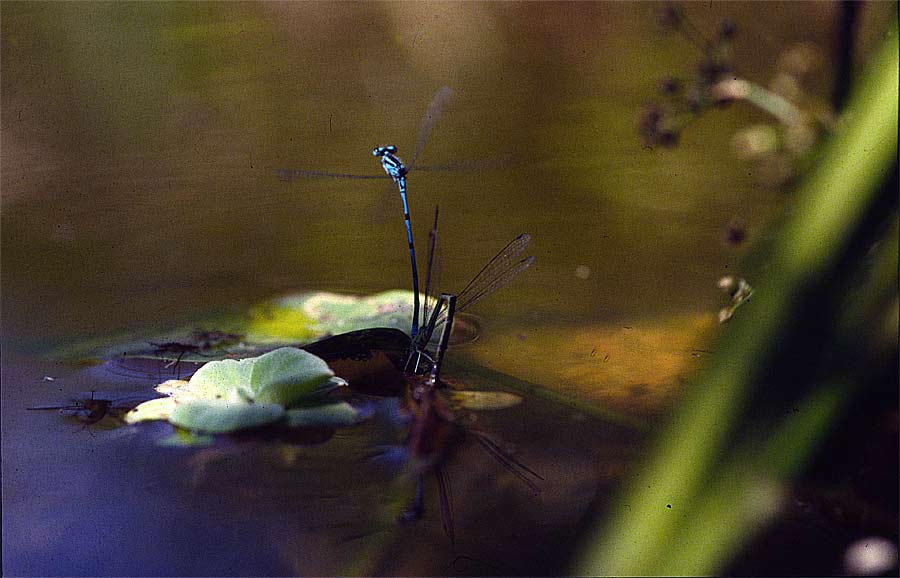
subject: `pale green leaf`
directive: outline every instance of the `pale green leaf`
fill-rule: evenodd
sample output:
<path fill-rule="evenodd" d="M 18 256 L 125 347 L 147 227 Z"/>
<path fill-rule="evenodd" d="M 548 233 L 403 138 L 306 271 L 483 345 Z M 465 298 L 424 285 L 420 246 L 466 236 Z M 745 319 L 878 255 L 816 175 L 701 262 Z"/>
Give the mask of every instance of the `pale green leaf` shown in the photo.
<path fill-rule="evenodd" d="M 230 359 L 210 362 L 201 367 L 191 378 L 187 387 L 191 396 L 196 399 L 219 400 L 225 399 L 229 392 L 241 386 L 247 386 L 250 382 L 256 357 L 238 360 Z"/>
<path fill-rule="evenodd" d="M 288 427 L 330 427 L 335 428 L 353 426 L 361 420 L 361 413 L 347 402 L 341 402 L 316 407 L 288 410 L 285 415 L 285 422 Z"/>
<path fill-rule="evenodd" d="M 143 402 L 125 414 L 124 419 L 126 423 L 132 424 L 144 421 L 159 420 L 168 420 L 177 403 L 173 397 L 165 397 L 163 398 L 158 398 Z"/>
<path fill-rule="evenodd" d="M 192 393 L 190 389 L 190 385 L 189 381 L 183 380 L 168 380 L 156 386 L 155 389 L 158 393 L 178 399 L 179 401 L 197 398 L 196 394 Z"/>
<path fill-rule="evenodd" d="M 323 359 L 305 351 L 295 348 L 285 347 L 273 351 L 256 358 L 248 384 L 249 393 L 257 402 L 272 403 L 290 406 L 319 393 L 321 387 L 334 377 L 334 373 Z"/>
<path fill-rule="evenodd" d="M 280 419 L 284 413 L 284 409 L 281 405 L 266 403 L 247 403 L 218 400 L 195 400 L 177 404 L 168 419 L 171 423 L 181 428 L 208 433 L 226 433 L 263 426 Z"/>

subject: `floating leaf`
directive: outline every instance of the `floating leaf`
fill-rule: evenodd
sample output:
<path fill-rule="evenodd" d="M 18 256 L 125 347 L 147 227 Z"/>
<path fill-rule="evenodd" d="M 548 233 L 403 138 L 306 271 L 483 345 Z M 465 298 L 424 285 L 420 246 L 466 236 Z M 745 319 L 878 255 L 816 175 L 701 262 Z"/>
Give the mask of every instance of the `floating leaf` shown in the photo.
<path fill-rule="evenodd" d="M 129 359 L 156 359 L 186 363 L 204 363 L 212 360 L 257 355 L 260 350 L 280 346 L 299 346 L 332 335 L 369 328 L 395 328 L 408 333 L 412 309 L 413 293 L 406 290 L 392 290 L 369 296 L 350 295 L 325 292 L 297 293 L 260 302 L 248 310 L 213 313 L 192 320 L 186 325 L 163 328 L 153 334 L 137 338 L 132 334 L 123 333 L 115 337 L 51 347 L 53 356 L 70 358 Z M 197 330 L 199 324 L 205 330 Z"/>
<path fill-rule="evenodd" d="M 378 327 L 392 327 L 408 331 L 413 299 L 412 291 L 392 290 L 369 296 L 346 295 L 326 292 L 304 293 L 286 296 L 260 304 L 252 312 L 252 320 L 247 331 L 248 338 L 255 340 L 278 338 L 309 339 L 313 337 Z M 298 334 L 295 329 L 288 332 L 280 328 L 304 326 L 306 333 Z"/>
<path fill-rule="evenodd" d="M 164 395 L 172 397 L 180 401 L 185 401 L 189 399 L 196 399 L 197 395 L 190 390 L 190 383 L 186 380 L 168 380 L 154 387 L 156 391 Z"/>
<path fill-rule="evenodd" d="M 176 405 L 176 400 L 172 397 L 166 397 L 149 400 L 140 404 L 125 414 L 124 421 L 129 424 L 132 424 L 144 421 L 161 420 L 168 420 Z"/>
<path fill-rule="evenodd" d="M 266 403 L 247 403 L 217 400 L 195 400 L 177 404 L 169 417 L 170 422 L 181 428 L 208 433 L 226 433 L 263 426 L 278 420 L 284 415 L 284 409 L 281 405 Z"/>
<path fill-rule="evenodd" d="M 513 394 L 504 392 L 482 391 L 453 391 L 449 396 L 454 402 L 467 409 L 479 411 L 505 409 L 516 405 L 522 401 L 522 398 Z"/>
<path fill-rule="evenodd" d="M 258 402 L 273 403 L 290 406 L 318 393 L 321 387 L 334 377 L 334 373 L 324 360 L 308 352 L 294 348 L 281 348 L 255 358 L 250 378 L 247 382 L 250 396 Z"/>
<path fill-rule="evenodd" d="M 289 410 L 285 415 L 285 423 L 288 427 L 297 428 L 328 427 L 335 428 L 352 426 L 361 420 L 362 416 L 359 410 L 345 402 L 341 402 L 317 407 Z"/>
<path fill-rule="evenodd" d="M 167 420 L 175 425 L 186 429 L 211 433 L 223 433 L 252 428 L 274 422 L 284 415 L 285 406 L 314 401 L 318 396 L 335 388 L 348 385 L 345 380 L 336 376 L 325 361 L 309 352 L 294 348 L 281 348 L 258 357 L 239 360 L 224 360 L 209 362 L 194 374 L 190 380 L 169 380 L 157 386 L 157 391 L 168 396 L 140 404 L 126 416 L 126 422 L 133 423 L 149 420 Z M 354 409 L 346 408 L 335 408 L 295 419 L 331 423 L 337 428 L 347 422 L 354 423 L 358 417 Z M 354 414 L 348 417 L 348 409 Z"/>
<path fill-rule="evenodd" d="M 252 372 L 257 358 L 249 358 L 238 360 L 232 359 L 208 362 L 191 377 L 187 388 L 180 391 L 189 391 L 190 396 L 196 399 L 217 400 L 225 399 L 229 392 L 243 386 L 250 385 Z"/>
<path fill-rule="evenodd" d="M 254 307 L 250 310 L 246 328 L 246 333 L 250 339 L 262 342 L 273 341 L 306 341 L 314 339 L 320 335 L 314 327 L 315 321 L 299 309 L 283 305 L 277 301 L 263 303 Z"/>

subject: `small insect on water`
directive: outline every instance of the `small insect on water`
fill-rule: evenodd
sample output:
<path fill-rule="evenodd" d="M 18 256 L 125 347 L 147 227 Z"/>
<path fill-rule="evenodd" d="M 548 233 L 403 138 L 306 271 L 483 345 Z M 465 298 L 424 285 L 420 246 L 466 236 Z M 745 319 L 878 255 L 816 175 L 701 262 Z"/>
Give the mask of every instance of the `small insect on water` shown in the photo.
<path fill-rule="evenodd" d="M 139 369 L 144 371 L 160 368 L 147 361 L 164 362 L 161 368 L 166 369 L 172 368 L 178 379 L 184 374 L 191 375 L 196 368 L 189 368 L 186 372 L 182 372 L 182 361 L 191 361 L 195 364 L 222 358 L 228 355 L 230 347 L 240 345 L 244 335 L 215 330 L 195 330 L 183 341 L 149 342 L 150 348 L 126 351 L 121 356 L 119 366 L 125 366 L 124 359 L 130 358 L 139 365 L 144 365 Z"/>
<path fill-rule="evenodd" d="M 209 356 L 213 358 L 213 354 L 229 346 L 238 344 L 243 339 L 243 335 L 215 330 L 196 330 L 191 333 L 186 341 L 174 341 L 159 343 L 149 342 L 155 349 L 155 353 L 160 356 L 167 354 L 177 355 L 166 367 L 177 365 L 185 355 L 193 354 L 205 357 Z"/>
<path fill-rule="evenodd" d="M 196 344 L 172 341 L 160 343 L 150 342 L 150 345 L 154 347 L 154 354 L 161 356 L 168 354 L 177 355 L 174 358 L 169 360 L 164 367 L 166 368 L 173 367 L 177 368 L 185 354 L 202 354 L 202 348 Z"/>
<path fill-rule="evenodd" d="M 33 406 L 26 409 L 33 411 L 44 411 L 55 410 L 65 415 L 72 417 L 82 424 L 82 430 L 87 428 L 90 433 L 90 427 L 101 422 L 106 418 L 111 418 L 118 421 L 118 425 L 125 424 L 120 419 L 123 415 L 143 401 L 147 400 L 149 396 L 130 396 L 112 399 L 105 397 L 96 397 L 96 392 L 92 391 L 89 398 L 72 399 L 66 404 Z"/>

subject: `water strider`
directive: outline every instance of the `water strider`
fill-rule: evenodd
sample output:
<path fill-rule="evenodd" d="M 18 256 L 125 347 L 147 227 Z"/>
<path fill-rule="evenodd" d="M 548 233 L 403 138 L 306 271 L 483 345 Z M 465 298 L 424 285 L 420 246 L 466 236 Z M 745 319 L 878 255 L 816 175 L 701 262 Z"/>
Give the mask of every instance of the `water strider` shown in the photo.
<path fill-rule="evenodd" d="M 147 400 L 148 396 L 144 395 L 131 396 L 115 399 L 97 398 L 92 390 L 88 399 L 72 399 L 66 404 L 31 406 L 26 410 L 39 411 L 57 410 L 75 417 L 82 424 L 84 429 L 99 422 L 108 416 L 117 418 L 140 403 Z"/>

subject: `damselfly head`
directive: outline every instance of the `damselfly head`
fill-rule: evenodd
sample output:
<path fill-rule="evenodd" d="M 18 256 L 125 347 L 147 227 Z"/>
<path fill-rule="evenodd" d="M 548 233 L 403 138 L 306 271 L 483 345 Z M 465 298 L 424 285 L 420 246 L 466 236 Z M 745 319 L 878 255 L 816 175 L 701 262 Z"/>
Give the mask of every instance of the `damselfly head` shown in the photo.
<path fill-rule="evenodd" d="M 372 152 L 373 156 L 382 157 L 388 154 L 393 154 L 397 152 L 396 146 L 392 145 L 388 145 L 386 146 L 380 146 L 373 148 Z"/>

